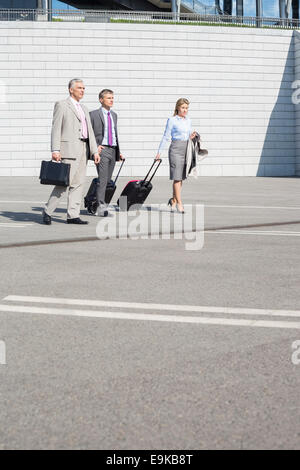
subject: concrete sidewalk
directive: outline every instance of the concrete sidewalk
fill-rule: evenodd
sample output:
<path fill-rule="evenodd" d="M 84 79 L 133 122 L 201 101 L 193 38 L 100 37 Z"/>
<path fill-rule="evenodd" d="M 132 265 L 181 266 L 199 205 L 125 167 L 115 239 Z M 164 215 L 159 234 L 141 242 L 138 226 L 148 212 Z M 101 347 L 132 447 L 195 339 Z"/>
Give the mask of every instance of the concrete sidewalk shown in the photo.
<path fill-rule="evenodd" d="M 252 229 L 261 230 L 277 230 L 279 226 L 281 230 L 297 231 L 300 223 L 300 184 L 298 178 L 206 177 L 201 177 L 196 180 L 192 178 L 185 182 L 183 188 L 183 200 L 186 205 L 195 204 L 204 205 L 204 223 L 205 231 L 216 230 Z M 0 178 L 0 247 L 11 246 L 18 244 L 27 244 L 92 240 L 97 239 L 96 228 L 101 218 L 89 216 L 82 206 L 82 218 L 89 221 L 89 226 L 71 226 L 66 224 L 66 196 L 53 217 L 53 222 L 51 226 L 45 226 L 42 222 L 41 212 L 52 188 L 48 186 L 41 186 L 37 178 L 27 177 L 18 178 Z M 159 210 L 169 216 L 167 202 L 171 194 L 171 182 L 166 178 L 155 178 L 153 189 L 149 196 L 143 209 L 146 217 L 148 208 L 156 204 L 161 205 Z M 119 215 L 115 211 L 117 198 L 129 178 L 119 178 L 117 190 L 112 201 L 111 210 L 115 218 Z M 157 233 L 165 231 L 160 222 L 156 227 Z M 172 217 L 176 221 L 183 216 L 175 213 Z M 87 178 L 85 188 L 86 192 L 92 178 Z M 196 230 L 195 221 L 193 221 L 193 230 Z"/>

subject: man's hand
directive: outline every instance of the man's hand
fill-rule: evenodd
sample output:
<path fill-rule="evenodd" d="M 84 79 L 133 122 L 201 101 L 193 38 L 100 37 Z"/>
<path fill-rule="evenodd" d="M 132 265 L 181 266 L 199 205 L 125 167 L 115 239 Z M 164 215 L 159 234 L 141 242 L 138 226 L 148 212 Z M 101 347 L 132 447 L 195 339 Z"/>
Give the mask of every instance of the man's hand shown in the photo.
<path fill-rule="evenodd" d="M 125 160 L 125 158 L 121 153 L 120 156 L 120 160 Z"/>
<path fill-rule="evenodd" d="M 95 155 L 94 153 L 94 160 L 95 164 L 99 164 L 100 160 L 100 156 L 97 152 Z"/>
<path fill-rule="evenodd" d="M 52 160 L 56 161 L 57 162 L 61 161 L 61 154 L 58 152 L 53 152 L 52 155 Z"/>
<path fill-rule="evenodd" d="M 101 155 L 101 152 L 104 147 L 105 146 L 99 145 L 98 148 L 98 154 Z"/>

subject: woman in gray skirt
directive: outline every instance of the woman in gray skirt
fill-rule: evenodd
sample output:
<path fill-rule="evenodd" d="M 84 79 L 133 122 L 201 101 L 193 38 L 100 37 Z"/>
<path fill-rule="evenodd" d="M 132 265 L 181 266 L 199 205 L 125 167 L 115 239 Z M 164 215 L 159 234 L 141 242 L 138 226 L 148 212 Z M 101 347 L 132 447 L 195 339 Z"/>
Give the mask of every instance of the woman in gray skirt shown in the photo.
<path fill-rule="evenodd" d="M 165 147 L 166 143 L 171 139 L 171 144 L 169 148 L 170 180 L 173 180 L 173 197 L 168 202 L 172 210 L 176 208 L 179 213 L 184 213 L 184 210 L 181 198 L 182 181 L 185 179 L 185 158 L 188 140 L 194 138 L 196 134 L 195 132 L 191 133 L 191 121 L 187 116 L 189 105 L 189 101 L 184 98 L 180 98 L 177 102 L 175 107 L 174 116 L 168 119 L 163 137 L 160 144 L 156 158 L 156 159 L 160 159 L 161 153 Z"/>

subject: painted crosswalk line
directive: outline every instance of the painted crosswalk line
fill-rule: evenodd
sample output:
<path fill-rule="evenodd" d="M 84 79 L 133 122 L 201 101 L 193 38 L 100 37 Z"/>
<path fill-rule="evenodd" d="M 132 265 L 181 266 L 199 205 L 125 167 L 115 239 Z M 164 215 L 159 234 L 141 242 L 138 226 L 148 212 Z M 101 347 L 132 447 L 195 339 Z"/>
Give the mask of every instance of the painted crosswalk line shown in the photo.
<path fill-rule="evenodd" d="M 246 315 L 263 315 L 267 317 L 274 316 L 300 317 L 300 311 L 290 310 L 275 310 L 251 309 L 220 307 L 191 306 L 183 305 L 151 304 L 90 300 L 48 298 L 44 297 L 16 296 L 11 295 L 4 298 L 2 302 L 10 302 L 7 304 L 0 304 L 0 312 L 25 314 L 73 317 L 98 318 L 125 320 L 177 323 L 247 327 L 292 329 L 300 330 L 300 321 L 287 321 L 263 319 L 248 319 L 232 318 L 210 317 L 200 315 L 200 313 L 204 313 Z M 151 310 L 156 313 L 151 313 L 97 310 L 88 310 L 89 306 L 98 307 L 123 308 L 132 310 L 136 309 L 145 310 Z M 14 305 L 13 303 L 21 302 L 25 303 L 58 304 L 70 306 L 76 305 L 86 308 L 78 309 L 55 307 L 57 308 L 49 307 L 26 305 Z M 193 316 L 185 315 L 181 315 L 175 312 L 194 312 L 199 314 Z M 157 311 L 165 311 L 167 310 L 172 311 L 172 314 L 157 313 Z"/>
<path fill-rule="evenodd" d="M 150 303 L 142 303 L 134 302 L 95 300 L 81 299 L 59 298 L 49 297 L 29 296 L 9 295 L 3 299 L 3 301 L 14 302 L 48 304 L 67 305 L 72 306 L 113 308 L 134 309 L 158 311 L 183 312 L 216 313 L 220 314 L 247 315 L 279 316 L 288 317 L 300 317 L 300 310 L 284 310 L 235 307 L 203 306 L 172 304 Z"/>

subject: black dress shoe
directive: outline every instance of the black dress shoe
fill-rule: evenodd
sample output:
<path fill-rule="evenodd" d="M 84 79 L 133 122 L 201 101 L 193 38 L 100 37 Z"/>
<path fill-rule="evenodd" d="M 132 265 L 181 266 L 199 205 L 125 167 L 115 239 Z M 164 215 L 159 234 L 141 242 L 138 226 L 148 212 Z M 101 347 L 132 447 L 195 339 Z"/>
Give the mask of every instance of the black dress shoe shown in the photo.
<path fill-rule="evenodd" d="M 43 213 L 43 223 L 47 225 L 51 225 L 52 221 L 50 216 L 44 212 Z"/>
<path fill-rule="evenodd" d="M 71 219 L 67 219 L 67 223 L 70 224 L 86 225 L 89 223 L 86 221 L 84 221 L 79 218 L 73 218 Z"/>

